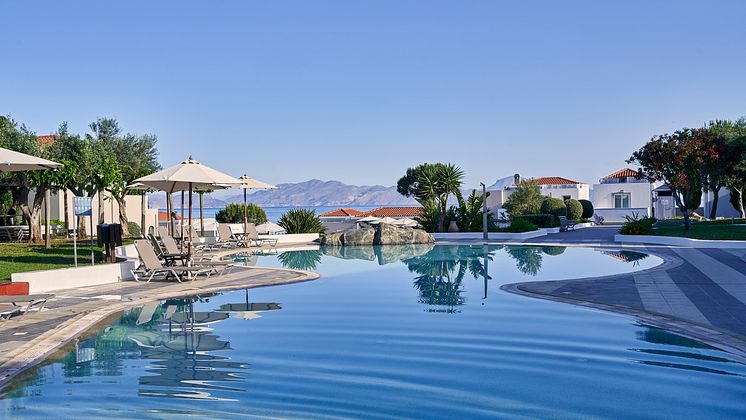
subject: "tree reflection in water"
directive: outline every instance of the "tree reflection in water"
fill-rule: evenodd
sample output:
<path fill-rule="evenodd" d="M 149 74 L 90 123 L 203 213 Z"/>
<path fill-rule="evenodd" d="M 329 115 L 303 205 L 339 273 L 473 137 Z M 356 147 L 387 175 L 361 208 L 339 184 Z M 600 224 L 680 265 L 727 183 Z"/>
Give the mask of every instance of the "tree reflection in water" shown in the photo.
<path fill-rule="evenodd" d="M 542 249 L 539 247 L 515 246 L 506 246 L 505 249 L 508 255 L 515 259 L 517 269 L 526 275 L 536 276 L 540 271 L 543 259 L 542 253 Z"/>
<path fill-rule="evenodd" d="M 277 258 L 284 268 L 299 270 L 315 270 L 323 255 L 321 250 L 306 250 L 302 251 L 291 251 L 280 253 Z"/>
<path fill-rule="evenodd" d="M 436 247 L 423 255 L 404 260 L 410 272 L 420 275 L 414 279 L 414 286 L 419 292 L 419 302 L 427 305 L 444 308 L 431 308 L 427 310 L 433 312 L 455 313 L 459 312 L 456 308 L 466 302 L 462 295 L 463 289 L 463 280 L 467 272 L 475 278 L 483 278 L 488 279 L 485 263 L 492 259 L 492 253 L 486 247 L 480 246 L 442 246 Z"/>

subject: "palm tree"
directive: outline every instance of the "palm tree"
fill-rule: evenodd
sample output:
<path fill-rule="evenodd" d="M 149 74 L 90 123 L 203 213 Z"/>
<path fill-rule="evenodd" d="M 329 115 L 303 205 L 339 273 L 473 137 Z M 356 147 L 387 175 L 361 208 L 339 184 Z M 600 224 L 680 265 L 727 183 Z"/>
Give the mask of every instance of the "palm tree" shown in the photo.
<path fill-rule="evenodd" d="M 434 203 L 439 210 L 437 226 L 437 231 L 443 231 L 448 205 L 448 199 L 452 194 L 456 196 L 460 203 L 464 201 L 460 190 L 463 182 L 464 172 L 458 166 L 451 164 L 438 163 L 432 164 L 426 163 L 407 170 L 407 174 L 398 181 L 397 186 L 398 191 L 406 196 L 414 196 L 423 205 Z"/>

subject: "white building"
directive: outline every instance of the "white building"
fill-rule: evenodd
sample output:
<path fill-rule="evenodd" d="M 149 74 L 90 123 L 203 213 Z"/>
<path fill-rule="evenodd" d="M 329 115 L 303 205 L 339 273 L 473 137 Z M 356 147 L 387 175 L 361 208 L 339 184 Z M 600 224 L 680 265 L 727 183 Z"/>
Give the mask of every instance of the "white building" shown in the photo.
<path fill-rule="evenodd" d="M 557 198 L 564 200 L 571 199 L 581 200 L 580 199 L 589 200 L 590 194 L 590 188 L 588 184 L 570 180 L 562 177 L 542 177 L 530 179 L 539 186 L 542 195 Z M 501 178 L 492 185 L 486 188 L 489 193 L 487 200 L 487 206 L 495 215 L 499 217 L 504 203 L 516 188 L 516 185 L 521 182 L 521 177 L 517 174 L 511 177 Z"/>
<path fill-rule="evenodd" d="M 636 170 L 625 168 L 606 176 L 593 186 L 593 203 L 595 214 L 603 217 L 608 222 L 624 222 L 626 215 L 653 216 L 652 199 L 654 186 Z"/>

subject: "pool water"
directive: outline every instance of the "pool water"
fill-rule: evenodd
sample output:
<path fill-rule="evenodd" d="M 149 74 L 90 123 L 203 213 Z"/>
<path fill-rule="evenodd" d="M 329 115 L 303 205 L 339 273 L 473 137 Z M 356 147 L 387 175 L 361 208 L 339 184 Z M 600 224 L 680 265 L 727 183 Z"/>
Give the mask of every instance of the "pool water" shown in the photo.
<path fill-rule="evenodd" d="M 8 390 L 0 399 L 0 417 L 170 417 L 181 414 L 213 418 L 260 416 L 284 417 L 447 418 L 503 417 L 746 418 L 746 366 L 734 361 L 728 354 L 695 341 L 635 322 L 630 318 L 571 305 L 513 295 L 498 289 L 503 284 L 521 281 L 574 278 L 628 272 L 659 265 L 659 258 L 629 251 L 603 251 L 586 248 L 449 246 L 430 246 L 346 248 L 288 252 L 275 256 L 236 256 L 242 264 L 316 270 L 323 278 L 310 282 L 166 301 L 131 311 L 60 358 L 35 370 L 30 378 Z"/>

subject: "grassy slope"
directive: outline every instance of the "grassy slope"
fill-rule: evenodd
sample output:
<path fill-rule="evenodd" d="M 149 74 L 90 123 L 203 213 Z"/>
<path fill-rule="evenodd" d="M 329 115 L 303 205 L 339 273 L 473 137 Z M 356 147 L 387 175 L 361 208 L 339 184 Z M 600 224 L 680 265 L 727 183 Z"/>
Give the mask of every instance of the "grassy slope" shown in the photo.
<path fill-rule="evenodd" d="M 50 249 L 45 249 L 43 245 L 33 245 L 25 243 L 0 243 L 0 281 L 9 280 L 12 273 L 51 269 L 70 267 L 74 265 L 73 256 L 73 244 L 71 240 L 54 240 Z M 88 241 L 78 242 L 78 264 L 90 264 L 90 246 Z M 94 241 L 94 248 L 97 258 L 101 257 L 101 249 L 95 246 Z"/>
<path fill-rule="evenodd" d="M 652 234 L 659 236 L 669 236 L 684 237 L 696 239 L 729 240 L 746 240 L 746 220 L 737 220 L 733 221 L 729 220 L 717 221 L 706 221 L 693 223 L 688 231 L 684 229 L 681 220 L 664 221 L 658 222 L 655 226 Z"/>

